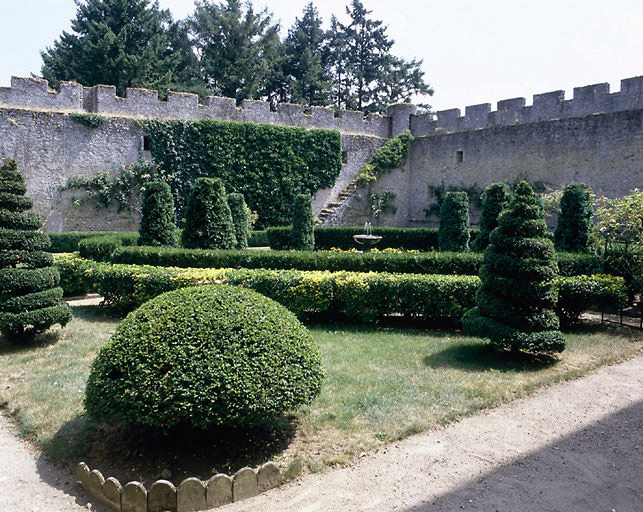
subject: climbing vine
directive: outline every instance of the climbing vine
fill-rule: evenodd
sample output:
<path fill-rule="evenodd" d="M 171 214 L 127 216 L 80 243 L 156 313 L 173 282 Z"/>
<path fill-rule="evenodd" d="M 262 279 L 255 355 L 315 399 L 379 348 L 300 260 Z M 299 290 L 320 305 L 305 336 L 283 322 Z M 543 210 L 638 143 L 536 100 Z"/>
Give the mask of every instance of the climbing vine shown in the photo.
<path fill-rule="evenodd" d="M 88 113 L 70 113 L 70 119 L 81 124 L 82 124 L 91 130 L 97 128 L 103 124 L 105 120 L 104 117 L 98 114 Z"/>
<path fill-rule="evenodd" d="M 371 185 L 378 180 L 380 176 L 389 171 L 403 166 L 406 161 L 410 144 L 414 138 L 410 131 L 406 130 L 380 147 L 370 159 L 362 168 L 357 178 L 358 185 L 363 186 Z"/>

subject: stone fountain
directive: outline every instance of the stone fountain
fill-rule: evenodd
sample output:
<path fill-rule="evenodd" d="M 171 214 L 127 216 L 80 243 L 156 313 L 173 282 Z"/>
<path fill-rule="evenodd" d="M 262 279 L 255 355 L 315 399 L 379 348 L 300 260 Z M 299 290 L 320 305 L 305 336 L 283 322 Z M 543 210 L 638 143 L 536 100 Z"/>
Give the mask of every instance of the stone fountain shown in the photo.
<path fill-rule="evenodd" d="M 381 241 L 382 236 L 374 235 L 372 233 L 372 228 L 371 223 L 365 221 L 364 229 L 364 233 L 360 234 L 352 235 L 355 242 L 366 247 L 370 247 L 375 245 Z"/>

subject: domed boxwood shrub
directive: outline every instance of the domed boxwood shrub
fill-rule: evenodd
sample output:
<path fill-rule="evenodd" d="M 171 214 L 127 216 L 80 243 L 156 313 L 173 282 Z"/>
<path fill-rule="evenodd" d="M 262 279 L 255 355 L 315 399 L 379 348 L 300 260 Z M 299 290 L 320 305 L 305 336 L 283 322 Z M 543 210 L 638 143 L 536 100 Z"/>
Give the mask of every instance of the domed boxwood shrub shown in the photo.
<path fill-rule="evenodd" d="M 174 211 L 174 202 L 170 187 L 167 183 L 161 182 L 149 182 L 144 184 L 143 188 L 142 215 L 139 233 L 138 245 L 145 246 L 175 246 L 177 241 L 176 224 L 176 219 Z"/>
<path fill-rule="evenodd" d="M 59 273 L 53 266 L 53 257 L 47 250 L 51 244 L 47 234 L 37 231 L 42 226 L 42 220 L 37 213 L 27 211 L 32 208 L 33 202 L 26 194 L 26 186 L 14 160 L 5 160 L 0 167 L 0 330 L 13 341 L 44 331 L 54 324 L 66 325 L 71 317 L 71 308 L 62 300 L 63 290 L 59 286 Z"/>
<path fill-rule="evenodd" d="M 482 283 L 476 295 L 477 307 L 470 310 L 464 315 L 462 322 L 465 333 L 490 339 L 492 343 L 500 347 L 536 353 L 560 352 L 564 349 L 565 341 L 559 330 L 559 320 L 553 309 L 557 302 L 557 292 L 554 280 L 558 272 L 553 242 L 545 237 L 546 228 L 542 206 L 530 186 L 524 181 L 518 185 L 509 207 L 500 215 L 498 226 L 490 235 L 490 243 L 484 254 L 484 263 L 479 272 Z"/>
<path fill-rule="evenodd" d="M 223 285 L 209 285 L 166 292 L 144 304 L 125 318 L 107 344 L 102 348 L 92 366 L 85 393 L 85 406 L 88 416 L 97 421 L 121 421 L 167 429 L 182 423 L 205 429 L 211 426 L 249 427 L 262 424 L 289 410 L 313 400 L 319 393 L 323 376 L 319 351 L 311 335 L 292 313 L 278 303 L 246 288 Z"/>

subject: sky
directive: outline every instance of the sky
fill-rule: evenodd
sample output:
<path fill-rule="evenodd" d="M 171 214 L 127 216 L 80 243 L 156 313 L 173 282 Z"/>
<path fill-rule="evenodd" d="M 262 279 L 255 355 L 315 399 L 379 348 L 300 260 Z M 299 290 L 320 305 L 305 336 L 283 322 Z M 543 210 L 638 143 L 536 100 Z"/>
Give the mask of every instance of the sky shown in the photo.
<path fill-rule="evenodd" d="M 426 79 L 436 92 L 428 101 L 435 111 L 489 102 L 495 110 L 497 100 L 523 96 L 529 105 L 533 94 L 563 89 L 570 98 L 574 87 L 609 81 L 612 92 L 620 90 L 620 79 L 643 75 L 643 1 L 639 0 L 452 0 L 362 0 L 374 18 L 384 21 L 390 37 L 395 40 L 392 52 L 401 57 L 422 59 Z M 70 24 L 76 10 L 75 0 L 0 0 L 0 87 L 9 85 L 11 76 L 38 75 L 41 67 L 40 51 L 51 45 Z M 279 21 L 284 35 L 309 0 L 253 0 L 255 8 L 269 7 L 275 21 Z M 315 4 L 327 25 L 332 14 L 345 21 L 345 7 L 351 0 L 317 0 Z M 193 0 L 159 0 L 160 7 L 170 9 L 176 20 L 188 16 L 194 9 Z"/>

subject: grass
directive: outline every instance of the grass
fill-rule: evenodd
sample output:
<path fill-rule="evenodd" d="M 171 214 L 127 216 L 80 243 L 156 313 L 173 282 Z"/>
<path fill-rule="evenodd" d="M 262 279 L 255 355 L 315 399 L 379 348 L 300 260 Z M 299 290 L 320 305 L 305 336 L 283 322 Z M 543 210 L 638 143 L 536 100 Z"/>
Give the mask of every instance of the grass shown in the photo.
<path fill-rule="evenodd" d="M 435 332 L 387 327 L 376 329 L 319 324 L 310 328 L 322 349 L 327 378 L 321 395 L 314 403 L 285 419 L 281 425 L 241 432 L 220 429 L 202 433 L 173 432 L 170 436 L 126 426 L 93 425 L 82 416 L 83 387 L 93 358 L 119 322 L 93 307 L 74 307 L 75 318 L 66 329 L 45 335 L 36 346 L 18 347 L 0 341 L 0 403 L 13 415 L 23 436 L 31 440 L 51 459 L 72 464 L 82 460 L 121 480 L 136 479 L 148 482 L 169 470 L 176 484 L 184 477 L 197 475 L 206 478 L 215 471 L 232 472 L 246 465 L 256 465 L 268 459 L 276 461 L 292 475 L 348 464 L 365 452 L 381 444 L 436 427 L 483 409 L 524 395 L 540 387 L 585 374 L 598 366 L 623 360 L 643 351 L 643 342 L 639 332 L 622 329 L 585 327 L 567 334 L 568 347 L 558 360 L 529 360 L 490 350 L 484 341 L 454 332 Z"/>

